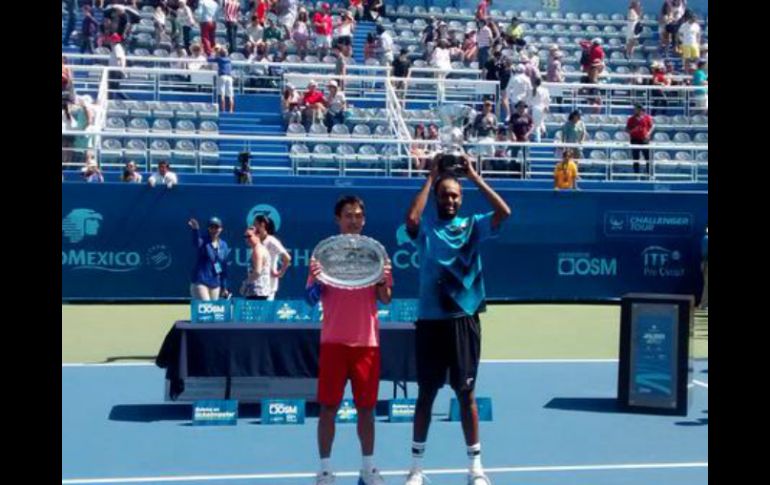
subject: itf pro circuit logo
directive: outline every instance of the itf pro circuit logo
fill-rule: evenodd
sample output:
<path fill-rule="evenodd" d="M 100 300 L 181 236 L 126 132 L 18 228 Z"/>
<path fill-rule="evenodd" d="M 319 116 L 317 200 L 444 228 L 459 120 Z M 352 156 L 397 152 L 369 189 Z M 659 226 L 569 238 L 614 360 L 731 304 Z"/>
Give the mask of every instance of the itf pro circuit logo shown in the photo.
<path fill-rule="evenodd" d="M 642 254 L 644 267 L 643 270 L 644 276 L 667 278 L 676 278 L 684 276 L 685 270 L 680 251 L 672 250 L 659 246 L 650 246 L 643 250 Z"/>
<path fill-rule="evenodd" d="M 78 243 L 88 236 L 97 236 L 101 223 L 103 219 L 102 215 L 90 209 L 83 208 L 73 209 L 62 221 L 62 230 L 63 236 L 67 238 L 71 244 Z"/>
<path fill-rule="evenodd" d="M 281 223 L 281 216 L 277 209 L 270 205 L 266 204 L 259 204 L 250 209 L 246 218 L 246 225 L 251 227 L 254 223 L 254 218 L 259 215 L 268 216 L 274 223 L 276 232 L 280 231 Z"/>

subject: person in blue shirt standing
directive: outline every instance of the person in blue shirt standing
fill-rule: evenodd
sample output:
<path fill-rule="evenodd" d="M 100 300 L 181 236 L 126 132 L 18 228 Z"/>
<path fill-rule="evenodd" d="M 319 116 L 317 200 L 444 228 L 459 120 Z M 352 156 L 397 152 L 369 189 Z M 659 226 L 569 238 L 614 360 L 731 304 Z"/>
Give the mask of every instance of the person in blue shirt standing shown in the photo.
<path fill-rule="evenodd" d="M 217 57 L 208 57 L 208 63 L 217 63 L 218 83 L 218 89 L 220 96 L 220 108 L 222 112 L 226 111 L 226 100 L 229 100 L 231 114 L 234 110 L 234 87 L 232 73 L 232 63 L 228 55 L 227 49 L 223 46 L 219 46 L 217 50 Z"/>
<path fill-rule="evenodd" d="M 437 159 L 423 187 L 412 203 L 406 219 L 407 232 L 417 246 L 420 268 L 418 319 L 416 323 L 416 348 L 417 380 L 419 388 L 414 418 L 412 452 L 413 462 L 405 485 L 423 485 L 425 478 L 422 471 L 422 463 L 434 400 L 449 373 L 449 383 L 457 395 L 469 462 L 468 485 L 491 485 L 483 471 L 478 428 L 478 412 L 474 392 L 481 350 L 481 334 L 479 313 L 485 311 L 485 294 L 480 253 L 481 243 L 498 235 L 501 223 L 510 216 L 511 210 L 504 200 L 486 184 L 474 168 L 472 159 L 465 153 L 462 162 L 467 178 L 476 185 L 492 207 L 493 211 L 462 217 L 458 213 L 462 204 L 462 186 L 455 176 L 446 173 L 439 176 Z M 437 217 L 422 216 L 432 188 L 436 202 Z"/>
<path fill-rule="evenodd" d="M 703 236 L 701 243 L 701 268 L 703 276 L 703 284 L 702 295 L 700 300 L 699 309 L 706 311 L 708 310 L 708 228 L 706 225 L 704 237 Z"/>
<path fill-rule="evenodd" d="M 193 217 L 187 222 L 192 230 L 192 241 L 197 251 L 195 267 L 193 271 L 190 289 L 192 298 L 206 301 L 227 298 L 229 294 L 227 287 L 227 260 L 230 250 L 228 244 L 220 238 L 222 230 L 222 221 L 216 217 L 211 217 L 208 224 L 208 234 L 204 236 L 200 231 L 199 222 Z"/>

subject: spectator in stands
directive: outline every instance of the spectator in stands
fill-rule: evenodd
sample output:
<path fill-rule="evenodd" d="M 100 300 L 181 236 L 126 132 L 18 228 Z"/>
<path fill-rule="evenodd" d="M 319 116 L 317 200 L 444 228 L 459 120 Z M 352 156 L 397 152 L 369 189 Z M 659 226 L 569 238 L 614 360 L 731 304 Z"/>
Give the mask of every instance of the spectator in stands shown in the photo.
<path fill-rule="evenodd" d="M 318 50 L 318 57 L 321 59 L 327 55 L 328 51 L 331 47 L 333 28 L 332 18 L 330 14 L 330 7 L 328 3 L 323 3 L 320 10 L 316 12 L 313 18 L 313 26 L 316 37 L 316 46 Z"/>
<path fill-rule="evenodd" d="M 67 23 L 66 30 L 63 37 L 63 44 L 68 44 L 70 40 L 72 34 L 75 29 L 76 17 L 75 19 L 76 1 L 74 0 L 66 0 L 67 15 L 68 19 Z"/>
<path fill-rule="evenodd" d="M 85 53 L 92 54 L 95 48 L 96 41 L 99 25 L 93 15 L 91 5 L 84 5 L 82 9 L 83 11 L 83 18 L 81 26 L 80 43 L 81 41 L 80 53 Z"/>
<path fill-rule="evenodd" d="M 200 0 L 198 7 L 195 13 L 200 27 L 201 39 L 203 50 L 206 56 L 212 56 L 213 48 L 216 43 L 216 21 L 219 11 L 219 6 L 215 0 Z"/>
<path fill-rule="evenodd" d="M 394 57 L 393 51 L 394 43 L 391 35 L 388 33 L 383 25 L 377 24 L 376 31 L 379 38 L 379 49 L 381 57 L 380 60 L 382 65 L 388 65 L 392 64 Z"/>
<path fill-rule="evenodd" d="M 699 310 L 704 311 L 708 311 L 708 226 L 706 226 L 704 235 L 701 241 L 701 269 L 703 277 L 703 285 L 701 297 L 698 307 Z"/>
<path fill-rule="evenodd" d="M 423 143 L 416 142 L 411 144 L 410 149 L 410 153 L 414 161 L 413 168 L 416 170 L 424 170 L 431 156 L 428 153 L 428 147 Z M 412 137 L 412 141 L 422 140 L 426 139 L 425 129 L 424 124 L 420 123 L 415 126 L 414 133 Z"/>
<path fill-rule="evenodd" d="M 479 68 L 483 70 L 483 79 L 490 81 L 500 81 L 500 72 L 502 60 L 502 56 L 501 52 L 496 50 L 492 52 L 484 65 L 479 64 Z M 501 83 L 500 89 L 504 93 L 504 88 Z"/>
<path fill-rule="evenodd" d="M 492 4 L 492 0 L 480 0 L 477 6 L 475 14 L 475 20 L 478 28 L 480 28 L 492 19 L 489 14 L 489 8 Z"/>
<path fill-rule="evenodd" d="M 437 40 L 439 21 L 435 16 L 431 16 L 426 26 L 421 33 L 420 44 L 424 46 L 424 53 L 426 60 L 430 56 Z"/>
<path fill-rule="evenodd" d="M 572 149 L 565 149 L 560 162 L 556 166 L 554 170 L 554 190 L 562 190 L 577 189 L 578 169 L 577 165 L 573 159 L 572 153 Z"/>
<path fill-rule="evenodd" d="M 511 23 L 506 32 L 506 39 L 507 43 L 511 46 L 515 46 L 518 51 L 526 45 L 526 41 L 523 39 L 524 35 L 524 29 L 518 18 L 514 16 L 511 21 Z"/>
<path fill-rule="evenodd" d="M 109 42 L 108 37 L 113 33 L 114 29 L 112 19 L 108 16 L 104 16 L 99 27 L 97 39 L 97 46 L 102 47 L 102 46 L 109 47 Z"/>
<path fill-rule="evenodd" d="M 470 63 L 477 60 L 478 56 L 477 37 L 475 29 L 471 28 L 466 30 L 461 47 L 462 53 L 462 61 L 465 67 L 470 66 Z M 483 69 L 483 65 L 479 63 L 479 67 Z"/>
<path fill-rule="evenodd" d="M 187 68 L 190 70 L 196 71 L 200 70 L 207 65 L 207 58 L 203 54 L 200 44 L 191 44 L 190 51 L 190 59 L 187 63 Z"/>
<path fill-rule="evenodd" d="M 367 36 L 364 46 L 364 60 L 366 61 L 370 59 L 377 59 L 377 38 L 374 33 L 370 32 Z"/>
<path fill-rule="evenodd" d="M 360 21 L 364 15 L 364 8 L 363 4 L 364 4 L 363 0 L 349 0 L 349 9 L 353 14 L 356 21 Z"/>
<path fill-rule="evenodd" d="M 493 110 L 494 106 L 491 100 L 486 100 L 483 104 L 482 112 L 477 114 L 470 128 L 473 135 L 478 138 L 490 137 L 494 136 L 497 128 L 498 120 Z"/>
<path fill-rule="evenodd" d="M 120 81 L 126 77 L 122 69 L 126 67 L 126 54 L 122 44 L 122 39 L 119 33 L 113 33 L 108 38 L 108 44 L 111 48 L 111 52 L 109 62 L 109 66 L 119 68 L 118 70 L 110 70 L 108 75 L 110 80 L 109 85 L 109 95 L 110 99 L 118 98 L 119 99 L 127 99 L 126 94 L 120 91 Z"/>
<path fill-rule="evenodd" d="M 302 123 L 302 115 L 300 107 L 302 99 L 299 93 L 292 84 L 286 83 L 281 99 L 282 112 L 285 126 L 291 123 Z"/>
<path fill-rule="evenodd" d="M 495 21 L 489 20 L 482 25 L 479 31 L 476 39 L 478 48 L 478 64 L 480 69 L 482 69 L 482 76 L 486 76 L 485 67 L 490 56 L 490 52 L 493 40 L 494 39 L 493 34 L 492 25 Z"/>
<path fill-rule="evenodd" d="M 256 0 L 256 4 L 253 15 L 257 17 L 259 24 L 263 26 L 266 22 L 267 17 L 267 13 L 270 8 L 270 2 L 267 0 Z"/>
<path fill-rule="evenodd" d="M 73 120 L 69 109 L 71 104 L 75 103 L 76 98 L 73 75 L 70 68 L 66 66 L 66 58 L 62 55 L 62 71 L 61 75 L 62 97 L 62 110 L 64 119 L 68 124 Z"/>
<path fill-rule="evenodd" d="M 631 145 L 649 145 L 654 126 L 653 119 L 645 111 L 644 107 L 640 104 L 634 105 L 634 114 L 628 120 L 626 126 L 626 131 L 629 135 Z M 649 149 L 632 148 L 632 157 L 634 161 L 634 172 L 638 174 L 640 170 L 639 162 L 640 154 L 644 156 L 646 163 L 647 161 L 645 173 L 649 176 L 650 170 L 650 153 Z"/>
<path fill-rule="evenodd" d="M 289 37 L 290 34 L 282 24 L 276 25 L 271 18 L 268 18 L 266 27 L 263 34 L 263 41 L 266 45 L 269 52 L 276 52 L 280 53 L 282 58 L 285 55 L 286 47 L 284 40 Z"/>
<path fill-rule="evenodd" d="M 574 110 L 569 115 L 567 121 L 561 126 L 561 141 L 564 143 L 568 143 L 581 144 L 588 140 L 588 135 L 585 125 L 581 119 L 581 112 L 578 110 Z M 578 147 L 572 147 L 572 155 L 578 159 L 583 158 L 582 149 Z"/>
<path fill-rule="evenodd" d="M 428 128 L 428 132 L 425 139 L 430 140 L 438 140 L 439 138 L 439 131 L 438 127 L 435 123 L 431 123 Z"/>
<path fill-rule="evenodd" d="M 558 45 L 555 44 L 549 47 L 549 55 L 546 76 L 546 81 L 550 83 L 565 83 L 565 77 L 562 64 L 563 53 L 559 50 Z M 561 105 L 562 99 L 563 88 L 557 87 L 551 87 L 550 89 L 552 97 L 556 105 Z M 560 110 L 560 106 L 556 108 Z"/>
<path fill-rule="evenodd" d="M 667 87 L 671 85 L 671 77 L 666 72 L 665 66 L 659 61 L 653 61 L 651 67 L 652 75 L 651 84 L 655 86 Z M 653 110 L 653 115 L 661 114 L 661 112 L 665 113 L 668 105 L 668 93 L 662 89 L 656 89 L 651 91 Z"/>
<path fill-rule="evenodd" d="M 485 171 L 510 171 L 510 148 L 499 143 L 509 142 L 508 132 L 506 127 L 498 127 L 495 131 L 495 139 L 496 143 L 492 157 L 491 157 L 484 161 L 483 166 Z"/>
<path fill-rule="evenodd" d="M 437 45 L 433 51 L 430 62 L 431 67 L 436 68 L 437 87 L 439 103 L 445 101 L 445 88 L 444 81 L 451 70 L 452 70 L 451 61 L 452 50 L 447 41 L 442 39 L 438 41 Z"/>
<path fill-rule="evenodd" d="M 182 42 L 186 50 L 190 50 L 192 35 L 192 30 L 195 25 L 195 18 L 192 11 L 188 5 L 186 0 L 179 0 L 179 6 L 176 15 L 176 19 L 177 29 L 181 31 L 182 35 Z"/>
<path fill-rule="evenodd" d="M 340 15 L 341 15 L 340 23 L 335 26 L 336 32 L 337 33 L 336 42 L 347 57 L 352 56 L 352 41 L 355 28 L 355 22 L 351 14 L 347 11 L 343 11 Z"/>
<path fill-rule="evenodd" d="M 299 0 L 276 0 L 273 7 L 278 17 L 278 24 L 284 28 L 287 32 L 291 29 L 298 15 Z"/>
<path fill-rule="evenodd" d="M 191 280 L 190 290 L 192 298 L 205 301 L 217 300 L 228 297 L 228 265 L 227 260 L 230 253 L 230 249 L 227 243 L 221 239 L 222 223 L 218 217 L 210 217 L 208 224 L 208 235 L 201 235 L 199 223 L 194 217 L 187 222 L 192 231 L 192 238 L 193 244 L 196 249 L 196 261 Z"/>
<path fill-rule="evenodd" d="M 597 59 L 590 68 L 585 76 L 582 76 L 579 83 L 589 85 L 589 87 L 581 88 L 578 92 L 580 95 L 585 96 L 585 102 L 594 107 L 594 112 L 598 114 L 601 110 L 602 101 L 601 90 L 594 85 L 599 84 L 599 74 L 603 64 Z"/>
<path fill-rule="evenodd" d="M 94 124 L 96 114 L 95 111 L 92 98 L 88 95 L 84 96 L 76 96 L 75 101 L 71 106 L 70 111 L 72 118 L 69 129 L 85 132 L 88 128 Z M 72 162 L 79 162 L 86 158 L 86 153 L 93 148 L 94 140 L 93 136 L 87 135 L 82 136 L 75 136 L 72 141 L 73 152 L 72 157 Z"/>
<path fill-rule="evenodd" d="M 550 106 L 550 94 L 548 88 L 542 86 L 542 82 L 539 78 L 534 80 L 532 90 L 525 99 L 531 111 L 533 119 L 535 142 L 541 142 L 541 136 L 546 133 L 545 118 Z"/>
<path fill-rule="evenodd" d="M 155 42 L 158 43 L 162 42 L 164 37 L 166 33 L 166 25 L 167 9 L 166 5 L 163 1 L 159 1 L 156 5 L 155 9 L 153 13 L 153 21 L 155 36 Z"/>
<path fill-rule="evenodd" d="M 228 111 L 227 107 L 229 102 L 229 112 L 234 112 L 234 89 L 232 73 L 232 62 L 228 55 L 227 48 L 223 46 L 218 46 L 216 56 L 207 59 L 208 62 L 217 65 L 218 84 L 218 89 L 220 97 L 220 110 L 224 112 Z"/>
<path fill-rule="evenodd" d="M 249 24 L 246 28 L 246 32 L 248 37 L 249 42 L 255 45 L 261 44 L 263 42 L 264 32 L 264 27 L 262 22 L 260 22 L 257 15 L 253 15 Z"/>
<path fill-rule="evenodd" d="M 514 74 L 513 67 L 513 63 L 510 57 L 501 55 L 503 54 L 499 51 L 495 51 L 494 54 L 498 71 L 497 75 L 500 83 L 500 91 L 501 103 L 503 110 L 503 115 L 505 120 L 509 119 L 511 113 L 509 96 L 511 84 L 511 80 Z"/>
<path fill-rule="evenodd" d="M 521 100 L 515 104 L 515 111 L 511 116 L 509 120 L 509 129 L 512 142 L 528 142 L 534 128 L 532 116 L 527 111 L 527 105 L 525 101 Z M 513 158 L 517 158 L 520 148 L 518 145 L 511 148 L 511 154 Z M 527 155 L 527 149 L 523 151 L 524 160 L 526 163 Z"/>
<path fill-rule="evenodd" d="M 240 17 L 240 9 L 241 5 L 239 0 L 224 0 L 222 7 L 223 17 L 225 25 L 229 52 L 236 52 L 237 48 L 237 34 Z"/>
<path fill-rule="evenodd" d="M 325 111 L 324 96 L 322 92 L 317 89 L 317 84 L 314 80 L 310 80 L 308 84 L 308 88 L 303 97 L 302 104 L 304 108 L 303 115 L 303 125 L 308 132 L 312 123 L 320 123 L 324 119 Z"/>
<path fill-rule="evenodd" d="M 392 65 L 393 69 L 392 73 L 394 77 L 401 78 L 405 78 L 408 76 L 409 70 L 411 66 L 411 62 L 409 58 L 409 53 L 408 49 L 404 47 L 405 48 L 401 48 L 398 58 L 395 59 Z M 404 84 L 403 82 L 398 81 L 396 86 L 399 90 L 403 88 Z"/>
<path fill-rule="evenodd" d="M 701 30 L 695 15 L 689 12 L 685 16 L 685 21 L 679 29 L 678 33 L 681 44 L 681 54 L 684 66 L 684 71 L 689 74 L 694 71 L 691 63 L 700 58 L 700 54 Z"/>
<path fill-rule="evenodd" d="M 365 11 L 364 15 L 366 20 L 376 22 L 382 17 L 386 15 L 385 5 L 383 0 L 366 0 L 365 7 Z"/>
<path fill-rule="evenodd" d="M 603 70 L 604 66 L 605 54 L 602 45 L 602 39 L 597 37 L 588 42 L 589 41 L 580 41 L 579 44 L 582 50 L 580 62 L 583 71 L 588 72 L 594 67 L 599 66 L 599 73 Z"/>
<path fill-rule="evenodd" d="M 697 64 L 697 68 L 693 74 L 692 83 L 693 86 L 708 86 L 707 62 L 703 60 L 699 60 Z M 708 89 L 698 89 L 693 91 L 692 95 L 695 108 L 698 110 L 703 110 L 704 114 L 708 114 Z"/>
<path fill-rule="evenodd" d="M 178 178 L 176 174 L 170 170 L 170 164 L 165 160 L 160 160 L 158 163 L 158 171 L 152 174 L 148 179 L 148 183 L 150 187 L 154 187 L 157 185 L 165 185 L 169 190 L 178 183 Z"/>
<path fill-rule="evenodd" d="M 534 82 L 536 79 L 540 79 L 541 77 L 539 70 L 539 59 L 535 54 L 534 59 L 530 54 L 523 50 L 520 54 L 520 62 L 524 69 L 525 74 L 530 78 L 530 82 Z"/>
<path fill-rule="evenodd" d="M 627 59 L 631 59 L 642 30 L 641 20 L 642 16 L 641 4 L 639 0 L 631 0 L 628 11 L 626 29 L 626 42 L 625 55 Z"/>
<path fill-rule="evenodd" d="M 94 160 L 92 152 L 88 152 L 86 155 L 86 160 L 85 165 L 82 169 L 82 177 L 86 183 L 103 183 L 104 179 L 103 175 L 97 164 L 96 160 Z"/>
<path fill-rule="evenodd" d="M 142 183 L 142 174 L 137 170 L 136 163 L 132 160 L 126 163 L 123 171 L 121 175 L 121 181 L 129 183 Z"/>
<path fill-rule="evenodd" d="M 510 80 L 507 87 L 508 97 L 508 103 L 512 103 L 515 107 L 518 102 L 523 100 L 526 98 L 527 94 L 532 92 L 532 84 L 529 76 L 525 72 L 524 66 L 517 64 L 513 69 L 515 74 Z"/>
<path fill-rule="evenodd" d="M 243 152 L 239 153 L 238 159 L 239 165 L 234 168 L 234 173 L 236 180 L 236 184 L 248 185 L 252 184 L 252 178 L 250 166 L 250 154 L 247 150 Z"/>
<path fill-rule="evenodd" d="M 338 83 L 331 79 L 327 84 L 329 92 L 325 100 L 326 112 L 325 119 L 325 123 L 329 132 L 335 124 L 343 124 L 345 120 L 344 116 L 347 105 L 344 92 L 340 89 Z"/>
<path fill-rule="evenodd" d="M 308 18 L 306 10 L 301 10 L 298 15 L 297 19 L 294 24 L 291 31 L 291 38 L 296 46 L 297 54 L 300 58 L 304 59 L 305 55 L 307 54 L 308 42 L 310 38 L 310 32 L 308 22 Z"/>
<path fill-rule="evenodd" d="M 125 6 L 117 4 L 113 10 L 112 22 L 113 32 L 119 34 L 122 40 L 127 42 L 131 31 L 131 26 L 132 24 L 125 10 Z"/>
<path fill-rule="evenodd" d="M 341 91 L 345 89 L 344 79 L 347 75 L 347 67 L 350 63 L 350 57 L 345 53 L 348 51 L 336 43 L 333 46 L 332 54 L 335 59 L 335 73 L 338 77 L 340 83 L 339 87 Z"/>

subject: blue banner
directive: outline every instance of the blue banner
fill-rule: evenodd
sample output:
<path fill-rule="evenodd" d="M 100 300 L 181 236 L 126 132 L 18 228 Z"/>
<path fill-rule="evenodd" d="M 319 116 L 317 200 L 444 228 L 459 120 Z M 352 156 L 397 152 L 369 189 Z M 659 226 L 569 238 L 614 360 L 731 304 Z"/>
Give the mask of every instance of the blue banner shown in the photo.
<path fill-rule="evenodd" d="M 217 300 L 213 301 L 191 300 L 191 321 L 194 323 L 224 323 L 232 321 L 232 314 L 230 300 Z"/>
<path fill-rule="evenodd" d="M 403 398 L 401 399 L 393 399 L 389 401 L 388 412 L 388 420 L 391 422 L 413 422 L 416 405 L 416 399 Z"/>
<path fill-rule="evenodd" d="M 193 402 L 193 425 L 236 425 L 238 416 L 238 400 L 201 400 Z"/>
<path fill-rule="evenodd" d="M 258 213 L 272 216 L 280 239 L 291 254 L 293 264 L 280 283 L 277 298 L 303 300 L 310 254 L 319 241 L 338 232 L 332 208 L 340 195 L 351 193 L 362 197 L 366 205 L 365 234 L 380 241 L 387 249 L 394 266 L 394 298 L 417 298 L 419 263 L 415 247 L 406 234 L 404 218 L 416 190 L 381 187 L 246 186 L 182 185 L 169 189 L 130 184 L 62 184 L 62 298 L 66 300 L 89 299 L 189 299 L 189 283 L 196 255 L 187 221 L 192 216 L 203 223 L 214 214 L 224 222 L 223 237 L 233 249 L 229 258 L 229 287 L 236 292 L 245 277 L 250 254 L 243 242 L 242 232 Z M 504 224 L 498 238 L 487 243 L 482 253 L 487 294 L 490 299 L 518 301 L 569 301 L 617 299 L 627 292 L 700 294 L 700 242 L 708 215 L 708 194 L 687 192 L 619 192 L 504 189 L 499 192 L 514 212 Z M 463 214 L 489 211 L 488 203 L 478 191 L 465 183 Z M 435 211 L 434 200 L 430 200 L 426 211 Z"/>
<path fill-rule="evenodd" d="M 261 401 L 261 423 L 265 425 L 284 424 L 303 424 L 305 420 L 305 400 L 301 399 L 265 399 Z"/>

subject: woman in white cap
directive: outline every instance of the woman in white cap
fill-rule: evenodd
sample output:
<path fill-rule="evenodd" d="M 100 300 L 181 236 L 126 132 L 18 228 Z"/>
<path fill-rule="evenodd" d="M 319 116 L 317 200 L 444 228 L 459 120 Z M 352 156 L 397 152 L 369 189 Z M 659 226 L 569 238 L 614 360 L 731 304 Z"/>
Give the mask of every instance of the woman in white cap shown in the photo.
<path fill-rule="evenodd" d="M 546 76 L 546 81 L 550 83 L 565 83 L 565 78 L 562 63 L 563 54 L 559 49 L 558 45 L 554 44 L 549 47 L 549 55 Z M 550 89 L 552 98 L 556 105 L 561 105 L 562 99 L 563 88 L 557 87 L 551 87 Z"/>
<path fill-rule="evenodd" d="M 325 100 L 325 104 L 327 109 L 325 119 L 325 123 L 329 132 L 335 124 L 344 123 L 344 114 L 347 107 L 345 95 L 343 91 L 339 87 L 338 83 L 334 80 L 330 80 L 327 85 L 329 92 L 328 96 Z"/>
<path fill-rule="evenodd" d="M 220 238 L 222 231 L 222 221 L 217 217 L 210 217 L 208 224 L 208 231 L 206 235 L 201 235 L 199 223 L 194 217 L 187 222 L 192 231 L 192 238 L 193 244 L 196 249 L 196 260 L 192 275 L 190 289 L 192 298 L 205 301 L 212 300 L 217 300 L 221 297 L 226 298 L 229 293 L 227 289 L 227 261 L 230 251 L 228 244 Z"/>
<path fill-rule="evenodd" d="M 286 83 L 281 99 L 282 113 L 285 126 L 293 122 L 301 122 L 301 115 L 299 107 L 302 100 L 299 93 L 291 83 Z"/>

